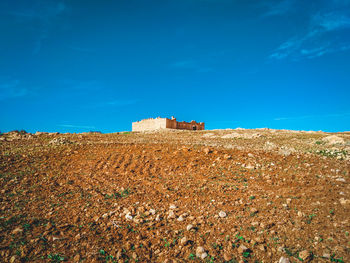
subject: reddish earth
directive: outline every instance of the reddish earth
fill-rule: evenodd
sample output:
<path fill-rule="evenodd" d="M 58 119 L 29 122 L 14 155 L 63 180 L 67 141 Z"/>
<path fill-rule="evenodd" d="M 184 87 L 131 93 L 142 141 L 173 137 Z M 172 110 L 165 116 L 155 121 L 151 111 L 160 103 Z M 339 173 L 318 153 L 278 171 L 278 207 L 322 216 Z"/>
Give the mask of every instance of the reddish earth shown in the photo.
<path fill-rule="evenodd" d="M 350 188 L 349 133 L 328 134 L 320 132 L 301 132 L 264 130 L 175 131 L 171 132 L 103 134 L 92 133 L 80 134 L 32 134 L 11 132 L 0 136 L 0 206 L 0 254 L 2 262 L 57 262 L 61 261 L 76 262 L 287 262 L 350 262 Z"/>

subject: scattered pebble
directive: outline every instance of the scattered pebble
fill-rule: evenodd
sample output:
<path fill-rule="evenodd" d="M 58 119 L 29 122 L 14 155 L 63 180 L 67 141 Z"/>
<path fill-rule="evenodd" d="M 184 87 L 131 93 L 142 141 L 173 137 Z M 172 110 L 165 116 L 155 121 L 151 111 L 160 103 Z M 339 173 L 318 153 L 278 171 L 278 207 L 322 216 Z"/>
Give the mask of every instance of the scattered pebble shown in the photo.
<path fill-rule="evenodd" d="M 150 209 L 149 212 L 150 214 L 155 215 L 156 211 L 155 209 Z"/>
<path fill-rule="evenodd" d="M 229 160 L 232 159 L 232 156 L 227 154 L 225 154 L 224 157 L 225 160 Z"/>
<path fill-rule="evenodd" d="M 249 249 L 247 247 L 242 244 L 241 244 L 238 249 L 238 252 L 241 254 L 247 251 Z"/>
<path fill-rule="evenodd" d="M 254 208 L 251 208 L 250 211 L 252 213 L 258 213 L 258 209 Z"/>
<path fill-rule="evenodd" d="M 74 262 L 79 262 L 80 260 L 80 255 L 78 254 L 74 256 L 73 261 Z"/>
<path fill-rule="evenodd" d="M 322 257 L 329 259 L 330 259 L 330 254 L 328 253 L 324 253 Z"/>
<path fill-rule="evenodd" d="M 304 250 L 300 252 L 299 251 L 299 256 L 302 260 L 303 262 L 307 262 L 311 259 L 311 255 L 309 251 L 308 250 Z"/>
<path fill-rule="evenodd" d="M 186 237 L 182 237 L 180 240 L 180 244 L 185 245 L 187 244 L 188 239 Z"/>
<path fill-rule="evenodd" d="M 12 232 L 12 234 L 16 234 L 23 231 L 23 229 L 18 227 L 19 228 L 15 228 Z"/>
<path fill-rule="evenodd" d="M 189 224 L 189 226 L 188 224 L 186 228 L 188 232 L 189 231 L 192 229 L 193 229 L 193 225 L 192 224 Z"/>
<path fill-rule="evenodd" d="M 133 218 L 130 213 L 127 213 L 125 216 L 126 219 L 128 220 L 132 220 Z"/>
<path fill-rule="evenodd" d="M 232 260 L 232 255 L 226 252 L 225 254 L 224 252 L 224 259 L 227 263 L 228 262 Z"/>
<path fill-rule="evenodd" d="M 207 254 L 202 246 L 198 246 L 200 247 L 197 247 L 196 252 L 196 256 L 202 259 L 205 259 L 207 256 Z"/>
<path fill-rule="evenodd" d="M 204 148 L 203 151 L 205 154 L 208 154 L 212 152 L 209 148 Z"/>
<path fill-rule="evenodd" d="M 174 219 L 176 217 L 174 212 L 172 211 L 174 210 L 170 210 L 168 214 L 168 219 Z"/>
<path fill-rule="evenodd" d="M 221 218 L 225 218 L 227 215 L 224 211 L 220 211 L 219 214 L 219 215 Z"/>
<path fill-rule="evenodd" d="M 290 263 L 290 260 L 288 258 L 282 257 L 279 259 L 279 263 Z"/>
<path fill-rule="evenodd" d="M 341 178 L 337 178 L 336 181 L 340 182 L 344 182 L 345 184 L 346 180 L 345 179 L 340 177 Z"/>
<path fill-rule="evenodd" d="M 184 218 L 181 214 L 177 219 L 177 221 L 181 222 L 184 221 Z"/>
<path fill-rule="evenodd" d="M 348 199 L 340 198 L 339 203 L 340 201 L 341 206 L 342 205 L 350 204 L 350 200 Z"/>
<path fill-rule="evenodd" d="M 259 244 L 261 245 L 258 245 L 258 249 L 264 252 L 265 250 L 266 252 L 266 249 L 264 245 L 263 244 Z"/>

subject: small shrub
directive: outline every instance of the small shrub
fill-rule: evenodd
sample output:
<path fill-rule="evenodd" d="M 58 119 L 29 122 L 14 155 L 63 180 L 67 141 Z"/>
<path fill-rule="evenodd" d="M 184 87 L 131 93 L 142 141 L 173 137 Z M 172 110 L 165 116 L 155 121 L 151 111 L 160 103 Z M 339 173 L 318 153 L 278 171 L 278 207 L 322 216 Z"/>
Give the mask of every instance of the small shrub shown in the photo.
<path fill-rule="evenodd" d="M 27 133 L 23 128 L 22 130 L 18 131 L 20 130 L 15 130 L 12 132 L 16 132 L 22 135 L 28 134 Z"/>
<path fill-rule="evenodd" d="M 120 196 L 123 197 L 127 197 L 130 193 L 131 192 L 129 188 L 126 189 L 122 191 L 121 190 Z"/>
<path fill-rule="evenodd" d="M 194 260 L 196 258 L 195 254 L 191 253 L 188 258 L 191 260 Z"/>
<path fill-rule="evenodd" d="M 335 254 L 333 254 L 330 259 L 331 262 L 335 262 L 344 263 L 343 258 L 342 257 L 338 259 L 336 257 L 335 259 Z"/>
<path fill-rule="evenodd" d="M 250 251 L 247 251 L 243 252 L 243 257 L 245 258 L 249 258 L 251 254 L 251 252 Z"/>
<path fill-rule="evenodd" d="M 315 153 L 326 157 L 336 158 L 338 157 L 343 158 L 347 156 L 348 154 L 349 153 L 345 150 L 338 151 L 336 150 L 330 150 L 327 149 L 323 150 L 315 151 L 317 152 Z"/>
<path fill-rule="evenodd" d="M 48 257 L 48 259 L 51 259 L 51 262 L 60 262 L 65 260 L 64 257 L 59 254 L 49 254 Z"/>

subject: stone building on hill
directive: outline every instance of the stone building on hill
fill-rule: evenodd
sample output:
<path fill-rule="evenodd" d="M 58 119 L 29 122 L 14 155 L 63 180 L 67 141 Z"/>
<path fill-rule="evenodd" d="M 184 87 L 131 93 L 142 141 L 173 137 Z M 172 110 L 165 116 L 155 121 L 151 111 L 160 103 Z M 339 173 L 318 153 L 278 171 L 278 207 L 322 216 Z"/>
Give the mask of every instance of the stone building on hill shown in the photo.
<path fill-rule="evenodd" d="M 156 118 L 145 119 L 137 122 L 133 122 L 132 125 L 132 131 L 147 131 L 165 129 L 172 129 L 191 130 L 204 130 L 204 122 L 201 122 L 197 123 L 196 121 L 186 122 L 178 122 L 173 116 L 171 119 L 158 117 Z"/>

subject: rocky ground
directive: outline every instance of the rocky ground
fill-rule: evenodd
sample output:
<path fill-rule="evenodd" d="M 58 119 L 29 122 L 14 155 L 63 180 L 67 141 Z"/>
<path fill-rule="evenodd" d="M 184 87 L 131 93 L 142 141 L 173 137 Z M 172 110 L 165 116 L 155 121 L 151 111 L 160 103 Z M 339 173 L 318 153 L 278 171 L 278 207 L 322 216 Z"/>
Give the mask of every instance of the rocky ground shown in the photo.
<path fill-rule="evenodd" d="M 350 262 L 350 133 L 301 132 L 263 129 L 249 130 L 238 129 L 232 130 L 197 131 L 171 131 L 165 132 L 100 134 L 96 133 L 72 134 L 11 132 L 0 135 L 0 257 L 3 262 L 61 262 L 285 262 Z"/>

